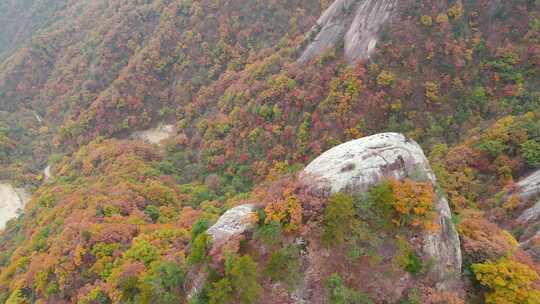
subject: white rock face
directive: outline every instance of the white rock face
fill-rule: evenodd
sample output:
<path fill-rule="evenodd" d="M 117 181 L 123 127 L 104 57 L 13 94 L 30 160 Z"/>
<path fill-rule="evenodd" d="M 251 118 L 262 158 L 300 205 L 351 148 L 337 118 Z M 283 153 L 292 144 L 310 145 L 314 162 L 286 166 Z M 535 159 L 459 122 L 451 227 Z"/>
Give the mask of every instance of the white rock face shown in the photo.
<path fill-rule="evenodd" d="M 400 180 L 407 177 L 417 180 L 426 180 L 432 182 L 436 187 L 436 179 L 422 150 L 417 143 L 398 133 L 383 133 L 347 142 L 327 151 L 313 161 L 303 170 L 302 177 L 315 181 L 314 187 L 318 191 L 333 193 L 337 192 L 362 193 L 386 179 L 393 178 Z M 459 279 L 462 263 L 459 238 L 451 219 L 451 213 L 447 200 L 441 195 L 437 195 L 434 207 L 439 216 L 439 230 L 434 232 L 426 232 L 423 237 L 423 253 L 426 258 L 435 262 L 429 274 L 435 281 L 440 289 L 451 289 Z"/>
<path fill-rule="evenodd" d="M 18 213 L 30 199 L 30 194 L 23 189 L 14 187 L 10 184 L 6 183 L 0 183 L 0 229 L 4 229 L 5 225 L 9 220 L 18 216 Z"/>
<path fill-rule="evenodd" d="M 227 240 L 233 236 L 241 234 L 253 227 L 254 206 L 250 204 L 246 204 L 235 207 L 228 210 L 221 216 L 215 224 L 208 229 L 206 233 L 212 237 L 214 243 L 220 243 Z"/>
<path fill-rule="evenodd" d="M 322 54 L 329 49 L 336 46 L 339 41 L 343 40 L 345 48 L 345 56 L 351 63 L 361 59 L 369 58 L 377 43 L 378 35 L 383 26 L 390 20 L 398 2 L 397 0 L 367 0 L 363 1 L 347 0 L 336 0 L 323 14 L 318 20 L 317 23 L 307 36 L 309 37 L 316 35 L 313 41 L 308 44 L 298 61 L 300 64 L 304 64 L 313 58 Z"/>
<path fill-rule="evenodd" d="M 133 135 L 133 137 L 142 139 L 150 143 L 158 144 L 162 141 L 174 135 L 176 131 L 174 125 L 161 125 L 161 126 L 151 129 L 143 131 L 135 132 Z"/>
<path fill-rule="evenodd" d="M 435 183 L 435 178 L 432 172 L 420 146 L 415 142 L 398 133 L 383 133 L 347 142 L 337 146 L 325 152 L 315 159 L 304 169 L 304 173 L 309 175 L 317 181 L 317 185 L 324 191 L 337 192 L 341 191 L 352 192 L 363 192 L 384 180 L 389 178 L 402 179 L 408 176 L 431 180 Z"/>

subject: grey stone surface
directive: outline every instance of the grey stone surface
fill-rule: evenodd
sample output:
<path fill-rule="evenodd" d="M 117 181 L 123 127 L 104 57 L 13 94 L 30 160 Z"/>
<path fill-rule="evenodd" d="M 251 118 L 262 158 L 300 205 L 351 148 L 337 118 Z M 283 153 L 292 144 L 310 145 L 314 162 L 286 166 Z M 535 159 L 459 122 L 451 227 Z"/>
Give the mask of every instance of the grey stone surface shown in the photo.
<path fill-rule="evenodd" d="M 221 216 L 215 224 L 208 229 L 206 233 L 211 236 L 214 243 L 219 243 L 225 241 L 233 236 L 241 234 L 253 227 L 253 222 L 254 206 L 250 204 L 246 204 L 235 207 L 228 210 Z"/>
<path fill-rule="evenodd" d="M 318 20 L 316 24 L 308 34 L 308 39 L 314 36 L 313 40 L 308 43 L 298 61 L 301 65 L 308 62 L 313 58 L 321 55 L 329 49 L 336 46 L 338 42 L 343 41 L 344 45 L 345 56 L 349 62 L 353 63 L 358 60 L 369 58 L 377 43 L 379 34 L 384 25 L 390 20 L 398 3 L 398 0 L 367 0 L 363 1 L 353 0 L 336 0 L 323 14 Z"/>

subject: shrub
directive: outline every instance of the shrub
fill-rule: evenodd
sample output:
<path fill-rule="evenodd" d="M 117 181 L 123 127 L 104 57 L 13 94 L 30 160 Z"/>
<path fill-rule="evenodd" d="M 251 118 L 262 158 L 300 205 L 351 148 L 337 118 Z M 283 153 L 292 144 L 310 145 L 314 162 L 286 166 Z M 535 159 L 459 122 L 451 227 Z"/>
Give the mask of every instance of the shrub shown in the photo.
<path fill-rule="evenodd" d="M 361 292 L 355 291 L 344 286 L 343 282 L 341 278 L 338 274 L 334 274 L 326 280 L 325 285 L 329 295 L 329 303 L 336 304 L 372 304 L 373 302 L 369 297 L 369 296 Z"/>
<path fill-rule="evenodd" d="M 435 102 L 439 100 L 439 85 L 435 82 L 431 81 L 427 81 L 424 86 L 425 88 L 425 94 L 426 98 L 430 101 Z"/>
<path fill-rule="evenodd" d="M 124 254 L 125 258 L 141 262 L 147 266 L 151 265 L 149 264 L 159 258 L 159 250 L 149 242 L 144 239 L 135 239 L 130 249 L 127 250 Z"/>
<path fill-rule="evenodd" d="M 208 293 L 209 295 L 209 303 L 212 304 L 238 304 L 236 303 L 247 304 L 256 303 L 262 290 L 261 287 L 257 281 L 258 278 L 257 265 L 249 255 L 245 255 L 241 257 L 231 256 L 227 258 L 225 265 L 225 276 L 215 283 L 213 283 L 211 288 Z"/>
<path fill-rule="evenodd" d="M 282 233 L 282 227 L 280 223 L 273 221 L 271 223 L 265 224 L 257 229 L 255 233 L 255 238 L 263 241 L 266 245 L 271 246 L 275 245 L 280 241 Z"/>
<path fill-rule="evenodd" d="M 199 219 L 192 225 L 191 236 L 191 241 L 193 242 L 200 234 L 204 232 L 210 227 L 210 223 L 208 219 Z"/>
<path fill-rule="evenodd" d="M 377 84 L 381 86 L 389 86 L 393 84 L 395 80 L 395 77 L 393 73 L 389 71 L 383 70 L 377 77 Z"/>
<path fill-rule="evenodd" d="M 350 229 L 355 219 L 355 210 L 353 206 L 353 200 L 351 196 L 341 193 L 337 193 L 330 198 L 324 212 L 324 231 L 323 240 L 327 246 L 342 244 L 345 240 L 346 234 Z"/>
<path fill-rule="evenodd" d="M 401 226 L 420 227 L 429 228 L 431 227 L 434 214 L 433 209 L 433 201 L 435 196 L 431 182 L 418 182 L 408 179 L 402 182 L 393 179 L 389 180 L 395 200 L 393 204 L 394 216 L 392 220 L 396 225 Z"/>
<path fill-rule="evenodd" d="M 188 264 L 194 264 L 203 262 L 206 258 L 207 249 L 209 249 L 211 242 L 210 236 L 205 233 L 200 233 L 191 244 L 190 253 L 188 257 Z"/>
<path fill-rule="evenodd" d="M 530 167 L 540 167 L 540 143 L 539 143 L 535 140 L 528 140 L 521 145 L 521 149 L 526 162 Z"/>
<path fill-rule="evenodd" d="M 399 236 L 398 241 L 398 254 L 395 259 L 398 265 L 406 271 L 414 275 L 418 274 L 422 271 L 424 267 L 421 259 L 410 245 L 405 238 Z"/>
<path fill-rule="evenodd" d="M 294 246 L 288 246 L 272 253 L 265 270 L 266 274 L 274 281 L 280 281 L 286 284 L 287 287 L 293 288 L 297 285 L 301 277 L 300 266 L 300 252 L 298 248 Z"/>
<path fill-rule="evenodd" d="M 301 204 L 297 197 L 293 194 L 285 190 L 284 198 L 271 202 L 266 206 L 265 211 L 266 216 L 265 223 L 277 222 L 283 225 L 285 231 L 289 232 L 297 230 L 301 226 L 302 222 L 302 212 L 303 212 Z"/>
<path fill-rule="evenodd" d="M 154 223 L 156 222 L 160 215 L 160 211 L 158 207 L 154 205 L 149 205 L 145 208 L 144 212 Z"/>
<path fill-rule="evenodd" d="M 490 291 L 485 295 L 485 303 L 489 304 L 504 303 L 526 303 L 531 304 L 536 303 L 540 303 L 540 291 L 532 287 L 533 282 L 539 279 L 539 275 L 527 265 L 512 261 L 506 258 L 503 258 L 496 262 L 488 262 L 480 264 L 473 264 L 471 267 L 477 280 Z"/>

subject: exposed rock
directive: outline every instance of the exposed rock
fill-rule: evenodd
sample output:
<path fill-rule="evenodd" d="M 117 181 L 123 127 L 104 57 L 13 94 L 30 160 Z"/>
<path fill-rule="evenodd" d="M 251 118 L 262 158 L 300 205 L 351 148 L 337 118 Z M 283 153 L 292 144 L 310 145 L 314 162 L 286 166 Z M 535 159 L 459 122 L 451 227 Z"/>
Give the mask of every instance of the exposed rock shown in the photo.
<path fill-rule="evenodd" d="M 313 58 L 322 54 L 327 50 L 335 46 L 339 39 L 344 36 L 346 29 L 346 24 L 350 23 L 352 19 L 352 15 L 348 13 L 354 4 L 355 0 L 337 0 L 321 15 L 316 24 L 307 35 L 309 38 L 315 36 L 314 40 L 307 46 L 298 61 L 299 63 L 304 64 Z"/>
<path fill-rule="evenodd" d="M 436 179 L 422 150 L 417 143 L 398 133 L 384 133 L 351 141 L 335 147 L 322 154 L 312 162 L 304 169 L 303 176 L 315 180 L 315 190 L 332 193 L 342 191 L 352 193 L 363 193 L 373 186 L 388 178 L 403 179 L 407 177 L 416 180 L 429 180 L 436 186 Z M 429 275 L 437 282 L 437 286 L 441 289 L 449 289 L 458 281 L 461 271 L 461 254 L 459 237 L 451 220 L 451 212 L 446 198 L 438 193 L 433 206 L 439 216 L 439 229 L 435 232 L 426 232 L 423 238 L 423 253 L 426 258 L 433 261 L 434 265 Z"/>
<path fill-rule="evenodd" d="M 135 132 L 133 135 L 133 137 L 142 139 L 150 143 L 158 144 L 162 141 L 169 138 L 175 134 L 176 130 L 174 125 L 162 125 L 155 128 L 143 131 Z"/>
<path fill-rule="evenodd" d="M 304 173 L 312 176 L 316 181 L 316 186 L 323 191 L 337 192 L 342 191 L 351 192 L 364 192 L 373 186 L 388 178 L 402 179 L 406 177 L 411 177 L 417 179 L 428 179 L 435 182 L 435 178 L 432 172 L 420 146 L 415 142 L 398 133 L 383 133 L 347 142 L 332 148 L 322 154 L 314 160 L 304 169 Z"/>
<path fill-rule="evenodd" d="M 215 224 L 208 229 L 206 233 L 212 237 L 214 246 L 217 244 L 222 244 L 232 237 L 243 233 L 254 226 L 254 206 L 250 204 L 246 204 L 235 207 L 228 210 L 221 216 Z"/>
<path fill-rule="evenodd" d="M 227 210 L 218 220 L 214 225 L 209 228 L 206 232 L 212 239 L 212 248 L 209 250 L 211 255 L 217 251 L 229 241 L 236 238 L 253 227 L 254 227 L 254 205 L 249 204 L 245 204 Z M 186 290 L 189 290 L 188 295 L 188 299 L 189 299 L 198 293 L 203 287 L 207 277 L 206 271 L 198 268 L 189 272 L 186 281 Z"/>
<path fill-rule="evenodd" d="M 517 188 L 512 194 L 517 194 L 521 202 L 527 205 L 533 203 L 531 207 L 523 211 L 517 219 L 517 224 L 524 230 L 519 239 L 521 247 L 538 260 L 540 260 L 540 253 L 536 253 L 536 251 L 540 250 L 540 246 L 536 245 L 537 241 L 535 240 L 540 240 L 540 169 L 528 176 L 517 183 Z"/>
<path fill-rule="evenodd" d="M 319 19 L 308 35 L 308 37 L 316 37 L 307 46 L 298 61 L 300 64 L 304 64 L 313 58 L 322 54 L 329 49 L 336 46 L 339 41 L 344 40 L 345 56 L 350 62 L 354 62 L 360 59 L 367 59 L 375 48 L 380 30 L 391 17 L 398 3 L 398 0 L 367 0 L 363 1 L 347 0 L 336 0 L 323 14 Z"/>
<path fill-rule="evenodd" d="M 522 224 L 524 224 L 532 222 L 538 220 L 540 220 L 540 201 L 539 201 L 531 207 L 527 209 L 518 217 L 517 221 Z"/>
<path fill-rule="evenodd" d="M 17 217 L 19 210 L 23 208 L 30 198 L 30 194 L 21 188 L 14 188 L 11 184 L 7 183 L 0 183 L 0 229 L 4 228 L 6 223 L 11 219 Z"/>
<path fill-rule="evenodd" d="M 50 181 L 52 176 L 51 173 L 51 165 L 48 165 L 44 168 L 43 173 L 44 177 L 44 181 L 46 182 Z"/>
<path fill-rule="evenodd" d="M 522 180 L 518 182 L 519 193 L 521 200 L 529 200 L 539 195 L 540 193 L 540 169 Z"/>
<path fill-rule="evenodd" d="M 417 180 L 431 181 L 436 186 L 436 180 L 428 162 L 419 145 L 401 134 L 393 133 L 385 133 L 348 142 L 328 150 L 308 165 L 300 175 L 300 178 L 313 184 L 314 191 L 328 194 L 341 191 L 352 193 L 361 193 L 388 178 L 403 179 L 407 177 Z M 440 229 L 433 232 L 426 232 L 421 236 L 422 258 L 433 262 L 428 277 L 436 283 L 438 288 L 448 290 L 458 285 L 461 268 L 461 257 L 459 237 L 451 220 L 451 215 L 447 200 L 441 195 L 437 195 L 434 205 L 438 215 Z M 229 242 L 235 242 L 254 226 L 255 205 L 242 205 L 231 209 L 221 216 L 217 222 L 206 231 L 213 241 L 210 254 Z M 321 275 L 319 266 L 324 264 L 326 250 L 318 244 L 319 240 L 315 238 L 315 243 L 310 244 L 303 240 L 297 240 L 306 249 L 302 251 L 303 265 L 305 280 L 302 286 L 292 293 L 296 303 L 313 303 L 314 293 L 313 286 L 319 286 Z M 193 270 L 188 274 L 186 290 L 191 297 L 203 286 L 206 279 L 206 272 Z M 394 298 L 398 298 L 412 280 L 412 276 L 407 276 L 399 282 L 392 282 L 388 280 L 387 284 L 396 284 Z"/>

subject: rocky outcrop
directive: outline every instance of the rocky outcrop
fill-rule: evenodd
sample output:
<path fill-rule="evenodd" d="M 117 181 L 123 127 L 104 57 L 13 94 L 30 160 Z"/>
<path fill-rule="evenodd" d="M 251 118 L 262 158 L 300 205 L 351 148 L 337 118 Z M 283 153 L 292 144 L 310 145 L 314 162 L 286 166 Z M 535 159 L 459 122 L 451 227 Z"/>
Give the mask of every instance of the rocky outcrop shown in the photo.
<path fill-rule="evenodd" d="M 320 191 L 333 193 L 342 191 L 352 193 L 363 193 L 373 186 L 388 178 L 402 179 L 409 178 L 416 180 L 429 181 L 436 187 L 437 181 L 421 148 L 417 143 L 398 133 L 384 133 L 351 141 L 335 147 L 324 153 L 313 161 L 304 169 L 303 176 L 308 177 L 315 181 L 314 186 L 316 191 Z M 434 279 L 440 289 L 449 289 L 458 281 L 461 271 L 461 254 L 459 237 L 451 219 L 451 212 L 446 198 L 442 195 L 438 194 L 434 203 L 434 208 L 439 216 L 439 229 L 435 232 L 425 232 L 423 238 L 423 255 L 434 263 L 433 267 L 429 275 Z"/>
<path fill-rule="evenodd" d="M 540 261 L 540 171 L 539 169 L 517 183 L 517 188 L 512 194 L 518 196 L 521 203 L 531 207 L 529 207 L 523 211 L 517 219 L 517 226 L 520 227 L 523 232 L 519 238 L 521 247 L 527 251 L 533 258 Z"/>
<path fill-rule="evenodd" d="M 540 194 L 540 169 L 522 180 L 518 182 L 519 194 L 521 200 L 528 200 L 532 199 L 536 197 Z"/>
<path fill-rule="evenodd" d="M 209 228 L 206 232 L 212 239 L 212 247 L 210 250 L 210 255 L 214 255 L 219 250 L 230 241 L 239 237 L 244 233 L 254 227 L 255 212 L 255 206 L 250 204 L 245 204 L 229 209 L 220 217 L 216 223 Z M 188 299 L 189 299 L 199 292 L 203 287 L 207 277 L 207 273 L 201 269 L 195 268 L 188 273 L 186 290 L 189 290 L 188 295 Z"/>
<path fill-rule="evenodd" d="M 162 125 L 155 128 L 143 131 L 135 132 L 133 135 L 134 138 L 138 138 L 154 144 L 158 144 L 162 141 L 169 138 L 175 134 L 176 130 L 174 125 Z"/>
<path fill-rule="evenodd" d="M 421 149 L 417 143 L 398 133 L 384 133 L 351 141 L 337 146 L 325 152 L 313 161 L 304 169 L 304 173 L 312 176 L 316 181 L 316 186 L 323 191 L 337 192 L 342 191 L 351 192 L 364 192 L 373 186 L 388 178 L 402 179 L 406 177 L 412 177 L 418 179 L 428 179 L 435 182 L 435 178 Z"/>
<path fill-rule="evenodd" d="M 351 62 L 368 58 L 371 53 L 374 49 L 377 43 L 379 33 L 382 28 L 390 19 L 396 8 L 398 0 L 367 0 L 363 1 L 347 0 L 336 0 L 323 14 L 319 19 L 308 35 L 308 39 L 313 39 L 307 46 L 298 61 L 301 65 L 308 62 L 313 58 L 322 54 L 329 49 L 335 47 L 340 41 L 344 41 L 344 50 L 346 58 Z"/>
<path fill-rule="evenodd" d="M 324 195 L 337 192 L 362 193 L 388 178 L 402 179 L 407 178 L 431 182 L 436 186 L 436 179 L 422 150 L 418 144 L 401 134 L 393 133 L 384 133 L 348 142 L 330 149 L 311 162 L 300 174 L 299 178 L 312 186 L 311 191 Z M 461 268 L 461 259 L 460 242 L 455 228 L 451 220 L 451 215 L 447 200 L 443 195 L 437 195 L 434 205 L 438 214 L 439 227 L 436 231 L 423 233 L 421 243 L 422 257 L 432 265 L 428 274 L 430 280 L 436 282 L 438 288 L 448 290 L 458 285 Z M 249 204 L 235 207 L 223 214 L 216 223 L 207 230 L 213 241 L 210 255 L 216 254 L 224 245 L 235 242 L 254 227 L 255 206 Z M 313 303 L 313 288 L 318 288 L 321 276 L 318 267 L 325 263 L 323 249 L 314 244 L 305 243 L 305 252 L 302 264 L 306 265 L 304 286 L 294 292 L 295 303 Z M 186 289 L 190 297 L 202 288 L 207 276 L 204 271 L 194 268 L 188 274 Z M 401 293 L 411 281 L 411 275 L 398 282 L 393 282 L 401 286 L 395 293 Z"/>
<path fill-rule="evenodd" d="M 254 226 L 254 206 L 250 204 L 245 205 L 241 205 L 228 210 L 221 216 L 215 224 L 208 229 L 206 233 L 211 236 L 213 243 L 213 247 L 224 243 L 234 236 L 242 234 Z"/>
<path fill-rule="evenodd" d="M 30 194 L 21 188 L 14 188 L 11 184 L 7 183 L 0 183 L 0 229 L 4 228 L 6 223 L 11 219 L 17 217 L 19 210 L 23 208 L 30 198 Z"/>

